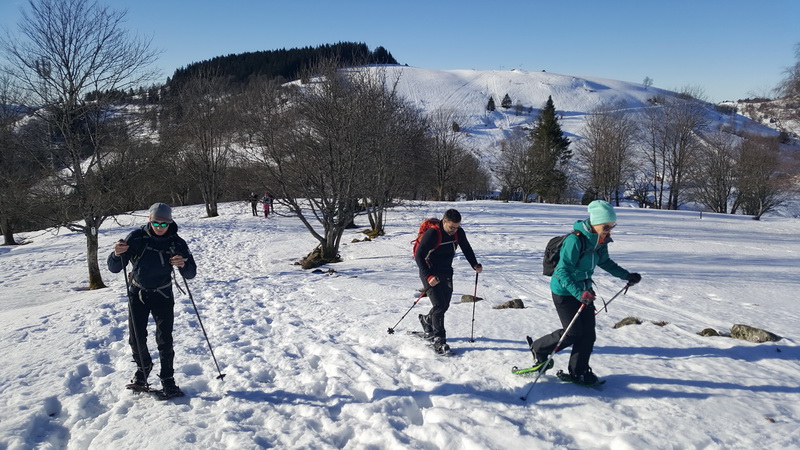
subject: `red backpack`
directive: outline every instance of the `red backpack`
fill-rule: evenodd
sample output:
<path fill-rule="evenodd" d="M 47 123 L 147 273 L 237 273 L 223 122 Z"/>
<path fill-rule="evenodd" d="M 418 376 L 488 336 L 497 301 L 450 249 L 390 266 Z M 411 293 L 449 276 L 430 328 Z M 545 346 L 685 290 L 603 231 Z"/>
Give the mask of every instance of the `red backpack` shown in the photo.
<path fill-rule="evenodd" d="M 436 218 L 427 218 L 421 222 L 419 229 L 418 234 L 415 240 L 411 241 L 413 245 L 412 258 L 415 257 L 417 249 L 419 245 L 420 240 L 425 232 L 430 228 L 434 228 L 438 231 L 437 236 L 437 242 L 434 249 L 438 248 L 441 244 L 442 240 L 442 235 L 443 231 L 441 227 L 441 221 Z M 457 232 L 454 236 L 456 244 L 458 244 L 458 235 Z"/>

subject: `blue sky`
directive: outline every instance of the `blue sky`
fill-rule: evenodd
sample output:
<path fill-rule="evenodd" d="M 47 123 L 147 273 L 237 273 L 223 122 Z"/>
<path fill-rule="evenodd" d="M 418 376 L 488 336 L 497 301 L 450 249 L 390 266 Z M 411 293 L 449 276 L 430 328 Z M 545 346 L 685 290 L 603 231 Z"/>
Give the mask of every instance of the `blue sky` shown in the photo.
<path fill-rule="evenodd" d="M 657 88 L 676 89 L 686 86 L 701 87 L 710 101 L 729 100 L 767 94 L 784 76 L 784 69 L 796 63 L 795 49 L 800 40 L 800 0 L 680 0 L 660 1 L 648 0 L 496 1 L 340 1 L 192 0 L 107 0 L 107 4 L 128 11 L 126 27 L 153 39 L 153 45 L 163 51 L 157 64 L 166 78 L 178 67 L 224 54 L 309 46 L 345 41 L 364 42 L 371 48 L 384 45 L 401 64 L 434 69 L 525 70 L 601 77 L 634 82 L 650 77 Z M 0 0 L 0 25 L 15 31 L 20 7 L 28 4 L 22 0 Z"/>

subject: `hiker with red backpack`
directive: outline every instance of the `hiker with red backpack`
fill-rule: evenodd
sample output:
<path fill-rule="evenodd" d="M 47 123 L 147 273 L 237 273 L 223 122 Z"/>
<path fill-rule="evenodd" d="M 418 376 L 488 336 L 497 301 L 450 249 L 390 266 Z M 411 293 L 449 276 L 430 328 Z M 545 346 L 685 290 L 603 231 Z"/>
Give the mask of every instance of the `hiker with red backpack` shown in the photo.
<path fill-rule="evenodd" d="M 414 246 L 414 256 L 424 288 L 433 305 L 428 314 L 419 316 L 425 338 L 431 342 L 435 351 L 440 354 L 448 354 L 450 349 L 446 342 L 446 332 L 444 324 L 444 316 L 449 307 L 453 291 L 453 273 L 452 262 L 455 256 L 456 248 L 460 247 L 471 267 L 478 273 L 482 273 L 482 267 L 478 262 L 461 225 L 461 215 L 456 209 L 449 209 L 444 214 L 441 220 L 427 219 L 421 225 L 419 234 Z"/>
<path fill-rule="evenodd" d="M 595 308 L 593 304 L 595 297 L 592 278 L 595 268 L 599 267 L 614 276 L 628 282 L 627 286 L 633 286 L 642 280 L 640 274 L 630 272 L 621 267 L 609 257 L 608 244 L 612 242 L 611 231 L 616 225 L 616 215 L 612 205 L 605 201 L 595 200 L 588 205 L 589 219 L 575 221 L 572 232 L 564 239 L 559 252 L 559 258 L 550 282 L 550 289 L 556 310 L 563 327 L 534 341 L 528 340 L 531 350 L 536 356 L 536 361 L 533 367 L 537 372 L 549 370 L 553 365 L 551 353 L 572 346 L 572 350 L 568 368 L 568 374 L 563 374 L 565 379 L 579 384 L 592 386 L 600 382 L 589 365 L 590 358 L 596 338 L 595 327 Z M 568 330 L 564 337 L 564 329 Z"/>

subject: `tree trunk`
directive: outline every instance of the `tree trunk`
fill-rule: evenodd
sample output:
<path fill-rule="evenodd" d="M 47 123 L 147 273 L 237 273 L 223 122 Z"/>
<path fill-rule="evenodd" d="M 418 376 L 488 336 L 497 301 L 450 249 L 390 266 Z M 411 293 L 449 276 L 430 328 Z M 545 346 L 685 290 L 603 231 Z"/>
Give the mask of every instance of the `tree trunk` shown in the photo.
<path fill-rule="evenodd" d="M 0 228 L 2 228 L 2 233 L 4 237 L 4 245 L 18 245 L 14 238 L 12 229 L 10 223 L 9 219 L 3 216 L 0 220 Z"/>
<path fill-rule="evenodd" d="M 87 260 L 89 275 L 89 289 L 91 290 L 105 288 L 106 286 L 103 281 L 99 266 L 98 255 L 98 235 L 99 221 L 89 219 L 85 219 L 86 227 L 84 231 L 87 241 Z"/>

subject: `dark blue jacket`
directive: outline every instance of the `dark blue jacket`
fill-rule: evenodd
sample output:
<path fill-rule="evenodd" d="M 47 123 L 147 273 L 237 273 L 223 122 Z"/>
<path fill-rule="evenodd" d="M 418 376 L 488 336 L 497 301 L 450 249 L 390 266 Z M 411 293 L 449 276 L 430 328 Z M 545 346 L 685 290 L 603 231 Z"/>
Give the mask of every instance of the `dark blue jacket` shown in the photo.
<path fill-rule="evenodd" d="M 450 277 L 453 273 L 452 263 L 457 247 L 461 247 L 463 254 L 473 269 L 479 264 L 463 229 L 459 227 L 456 241 L 456 235 L 451 236 L 445 232 L 435 228 L 428 229 L 421 237 L 415 255 L 415 260 L 419 269 L 420 277 L 425 280 L 432 275 Z M 436 248 L 439 232 L 442 239 L 440 245 Z"/>
<path fill-rule="evenodd" d="M 130 248 L 126 252 L 118 256 L 112 251 L 107 260 L 108 269 L 113 273 L 119 273 L 130 260 L 132 264 L 132 281 L 134 285 L 142 289 L 158 289 L 170 285 L 173 266 L 168 262 L 172 256 L 179 255 L 183 256 L 186 260 L 184 267 L 179 268 L 181 275 L 188 280 L 196 276 L 196 263 L 186 243 L 177 233 L 178 226 L 173 222 L 168 228 L 167 233 L 163 236 L 158 236 L 153 233 L 149 223 L 131 232 L 125 239 Z"/>

